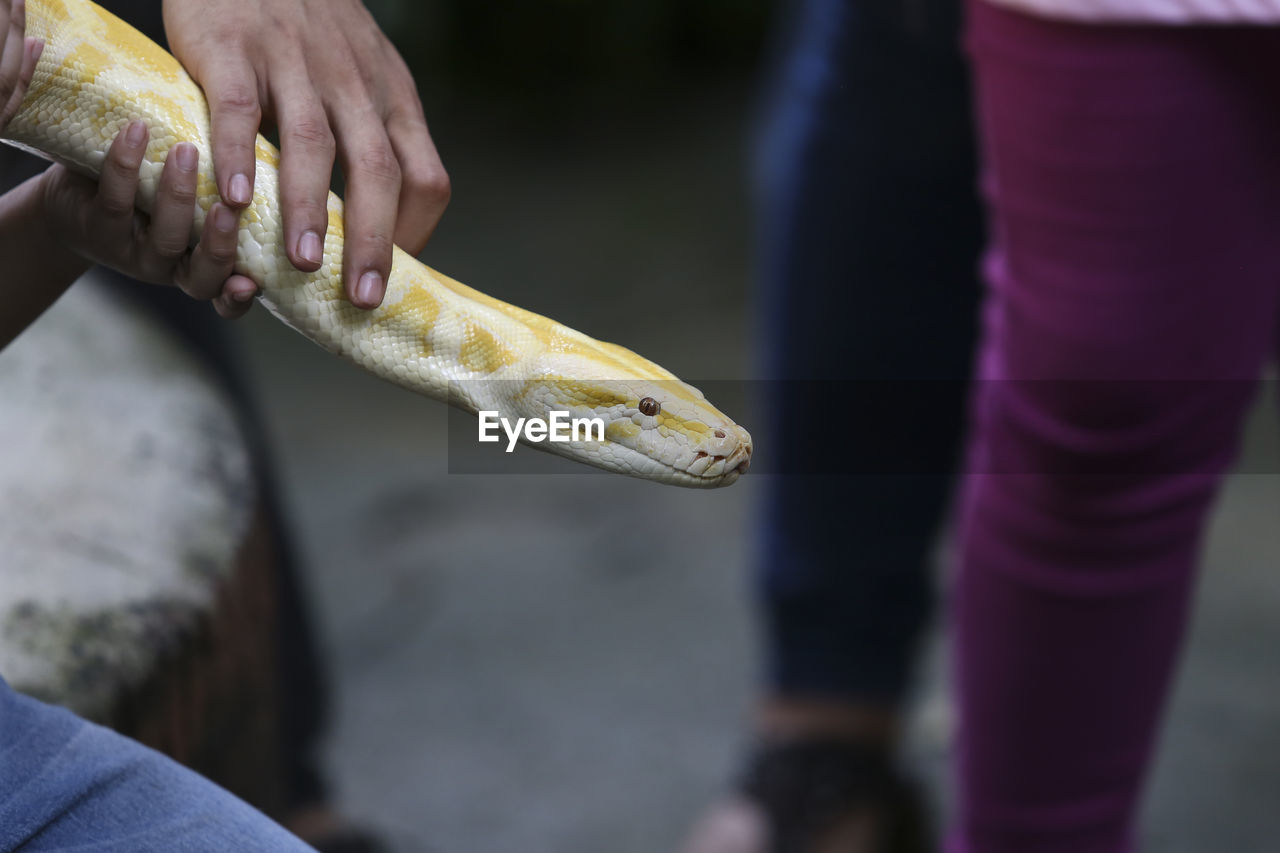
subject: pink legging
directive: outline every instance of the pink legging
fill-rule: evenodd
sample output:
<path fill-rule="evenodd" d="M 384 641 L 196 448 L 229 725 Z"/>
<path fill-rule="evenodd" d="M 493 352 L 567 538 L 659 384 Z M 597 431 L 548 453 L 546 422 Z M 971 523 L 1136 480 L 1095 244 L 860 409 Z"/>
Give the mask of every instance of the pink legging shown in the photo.
<path fill-rule="evenodd" d="M 989 290 L 968 476 L 961 504 L 961 540 L 952 611 L 960 714 L 958 813 L 947 843 L 950 853 L 1116 853 L 1134 849 L 1134 818 L 1183 633 L 1206 516 L 1223 472 L 1233 462 L 1241 424 L 1280 330 L 1280 30 L 1087 26 L 1040 20 L 971 0 L 968 21 L 993 245 L 985 262 Z"/>

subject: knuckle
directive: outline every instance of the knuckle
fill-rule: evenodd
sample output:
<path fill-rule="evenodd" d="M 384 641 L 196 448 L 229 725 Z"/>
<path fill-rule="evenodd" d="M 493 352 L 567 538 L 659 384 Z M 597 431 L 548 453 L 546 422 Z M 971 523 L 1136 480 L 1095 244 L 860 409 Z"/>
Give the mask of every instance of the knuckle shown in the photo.
<path fill-rule="evenodd" d="M 111 171 L 118 179 L 136 180 L 145 151 L 132 151 L 122 145 L 114 145 L 108 150 L 108 155 L 104 163 L 104 169 Z"/>
<path fill-rule="evenodd" d="M 404 176 L 404 185 L 411 193 L 428 199 L 438 204 L 446 204 L 450 198 L 452 191 L 450 178 L 443 169 L 433 168 L 428 166 L 407 170 Z"/>
<path fill-rule="evenodd" d="M 328 190 L 327 186 L 317 188 L 316 192 L 306 193 L 299 191 L 292 193 L 292 197 L 288 201 L 289 212 L 300 214 L 309 221 L 315 221 L 323 225 L 327 225 L 328 219 Z"/>
<path fill-rule="evenodd" d="M 381 181 L 398 184 L 402 177 L 402 172 L 399 162 L 390 146 L 385 143 L 365 147 L 359 152 L 356 159 L 356 165 L 357 171 Z"/>
<path fill-rule="evenodd" d="M 327 230 L 328 223 L 327 196 L 327 189 L 322 189 L 321 194 L 313 195 L 299 193 L 292 193 L 285 200 L 285 217 L 290 225 L 296 225 L 303 229 L 311 228 L 319 230 L 322 236 Z"/>
<path fill-rule="evenodd" d="M 287 139 L 299 146 L 320 151 L 331 157 L 335 150 L 335 140 L 332 130 L 322 113 L 318 115 L 308 115 L 300 117 L 290 125 L 287 135 Z"/>
<path fill-rule="evenodd" d="M 151 236 L 151 242 L 152 250 L 155 256 L 170 262 L 182 257 L 187 251 L 189 247 L 183 235 L 152 231 Z"/>
<path fill-rule="evenodd" d="M 111 218 L 118 218 L 133 214 L 133 206 L 131 201 L 120 197 L 107 194 L 109 195 L 100 195 L 98 199 L 98 206 L 102 213 Z"/>
<path fill-rule="evenodd" d="M 158 258 L 171 262 L 180 258 L 186 250 L 186 245 L 174 240 L 164 239 L 158 240 L 153 244 L 153 250 Z"/>
<path fill-rule="evenodd" d="M 190 206 L 194 205 L 196 198 L 196 191 L 194 185 L 189 183 L 184 182 L 172 185 L 166 188 L 166 194 L 170 200 L 179 205 L 186 206 Z"/>
<path fill-rule="evenodd" d="M 230 243 L 225 245 L 215 244 L 208 244 L 204 246 L 204 251 L 208 259 L 216 266 L 220 268 L 228 268 L 234 263 L 236 256 L 236 247 L 234 243 Z"/>
<path fill-rule="evenodd" d="M 214 95 L 214 102 L 217 110 L 247 117 L 260 118 L 260 101 L 255 90 L 246 83 L 236 83 L 225 86 Z"/>
<path fill-rule="evenodd" d="M 413 135 L 428 135 L 427 124 L 416 85 L 410 76 L 405 85 L 397 90 L 389 103 L 386 115 L 387 125 L 397 127 Z"/>
<path fill-rule="evenodd" d="M 370 232 L 360 236 L 360 248 L 373 258 L 381 260 L 392 255 L 393 241 L 390 235 L 380 232 Z"/>

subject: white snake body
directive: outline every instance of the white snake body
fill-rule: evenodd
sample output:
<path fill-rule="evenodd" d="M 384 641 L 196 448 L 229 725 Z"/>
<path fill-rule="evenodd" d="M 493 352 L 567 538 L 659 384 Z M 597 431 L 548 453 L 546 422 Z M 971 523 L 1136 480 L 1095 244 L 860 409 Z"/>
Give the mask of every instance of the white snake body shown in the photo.
<path fill-rule="evenodd" d="M 261 285 L 260 300 L 273 314 L 311 340 L 383 378 L 469 411 L 496 410 L 504 418 L 547 418 L 551 411 L 565 411 L 572 417 L 600 417 L 606 425 L 605 439 L 542 444 L 537 446 L 612 471 L 676 485 L 710 487 L 731 484 L 748 466 L 752 450 L 750 435 L 668 371 L 622 347 L 600 342 L 548 319 L 487 296 L 435 272 L 397 248 L 384 302 L 374 311 L 358 310 L 345 299 L 342 285 L 343 203 L 331 193 L 324 261 L 317 273 L 296 271 L 285 254 L 275 148 L 259 136 L 253 201 L 242 215 L 236 269 Z M 119 19 L 87 0 L 27 0 L 27 34 L 45 40 L 45 47 L 22 107 L 4 131 L 5 140 L 97 176 L 114 136 L 131 120 L 143 119 L 150 128 L 150 140 L 141 175 L 138 206 L 149 210 L 168 149 L 180 140 L 196 143 L 201 155 L 193 242 L 217 196 L 211 159 L 208 108 L 202 92 L 173 57 Z"/>

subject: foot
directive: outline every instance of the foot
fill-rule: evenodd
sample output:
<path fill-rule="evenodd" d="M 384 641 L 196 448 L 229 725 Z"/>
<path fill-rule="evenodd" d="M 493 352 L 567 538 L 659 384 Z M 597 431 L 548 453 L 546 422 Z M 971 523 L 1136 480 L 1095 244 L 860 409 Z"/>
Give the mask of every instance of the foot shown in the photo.
<path fill-rule="evenodd" d="M 898 729 L 896 715 L 889 711 L 841 703 L 774 700 L 762 706 L 756 747 L 732 795 L 712 808 L 697 822 L 681 853 L 925 853 L 930 849 L 927 814 L 918 791 L 901 777 L 891 760 Z"/>
<path fill-rule="evenodd" d="M 772 853 L 774 840 L 771 825 L 762 807 L 744 796 L 731 796 L 709 809 L 696 824 L 682 848 L 682 853 Z M 863 808 L 833 820 L 806 849 L 805 853 L 876 853 L 888 849 L 877 841 L 882 832 L 873 808 Z"/>

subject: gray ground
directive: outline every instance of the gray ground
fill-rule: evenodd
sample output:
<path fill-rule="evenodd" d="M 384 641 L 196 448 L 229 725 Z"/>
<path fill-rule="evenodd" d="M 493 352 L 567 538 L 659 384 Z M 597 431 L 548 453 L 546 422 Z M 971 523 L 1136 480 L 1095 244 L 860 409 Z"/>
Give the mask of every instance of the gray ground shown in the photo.
<path fill-rule="evenodd" d="M 339 692 L 329 759 L 347 808 L 385 831 L 404 850 L 443 853 L 652 853 L 671 849 L 697 810 L 716 794 L 741 745 L 755 663 L 749 565 L 753 506 L 764 482 L 751 476 L 725 492 L 694 493 L 601 476 L 461 475 L 448 473 L 445 409 L 365 377 L 258 313 L 242 329 L 266 405 Z M 610 340 L 634 345 L 681 375 L 738 378 L 746 373 L 747 220 L 740 178 L 745 99 L 734 90 L 685 93 L 677 106 L 600 116 L 552 131 L 478 114 L 436 123 L 455 184 L 455 203 L 425 259 L 445 272 Z M 1280 835 L 1280 665 L 1280 474 L 1233 476 L 1215 523 L 1194 635 L 1148 802 L 1148 849 L 1173 853 L 1264 850 Z M 927 772 L 941 779 L 947 715 L 940 685 L 929 681 L 911 754 Z M 1249 470 L 1279 471 L 1275 417 L 1268 410 L 1254 426 Z"/>

